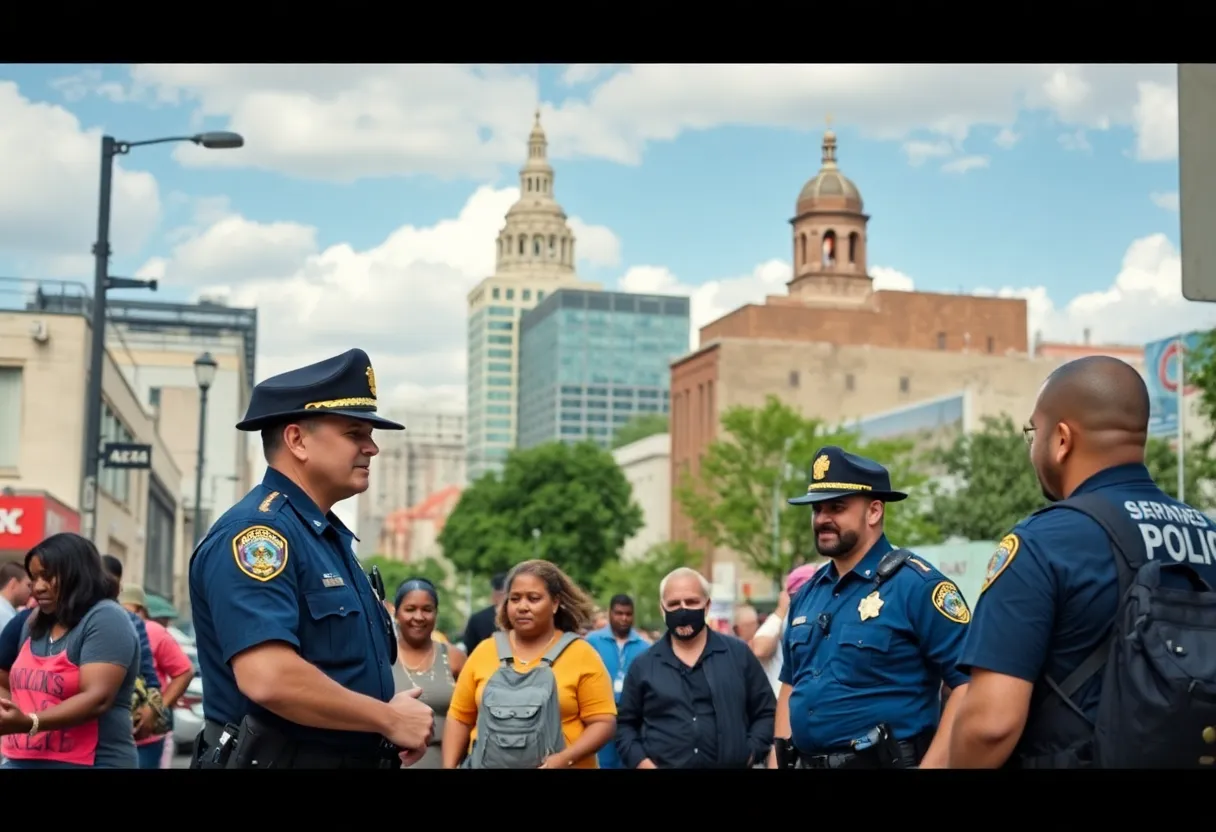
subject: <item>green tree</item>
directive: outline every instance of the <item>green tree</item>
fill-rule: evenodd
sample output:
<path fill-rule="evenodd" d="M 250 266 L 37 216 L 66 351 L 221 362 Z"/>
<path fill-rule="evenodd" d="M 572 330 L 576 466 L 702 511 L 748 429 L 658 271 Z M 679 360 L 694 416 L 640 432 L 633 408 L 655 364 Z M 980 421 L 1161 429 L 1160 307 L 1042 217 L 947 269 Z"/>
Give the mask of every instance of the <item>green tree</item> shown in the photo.
<path fill-rule="evenodd" d="M 440 600 L 436 628 L 450 638 L 458 637 L 467 616 L 462 614 L 464 605 L 463 595 L 454 584 L 445 565 L 437 558 L 427 558 L 420 561 L 408 563 L 389 559 L 380 554 L 362 559 L 363 567 L 370 572 L 373 566 L 378 567 L 384 581 L 387 599 L 391 605 L 399 585 L 408 578 L 423 578 L 430 581 L 439 590 Z"/>
<path fill-rule="evenodd" d="M 918 487 L 926 479 L 915 470 L 912 440 L 861 442 L 853 432 L 830 430 L 821 421 L 807 417 L 772 395 L 761 408 L 731 407 L 721 415 L 722 437 L 712 442 L 701 459 L 699 476 L 680 476 L 674 495 L 698 536 L 711 545 L 729 548 L 740 555 L 751 567 L 778 582 L 795 563 L 816 559 L 809 508 L 789 505 L 785 500 L 805 490 L 814 453 L 824 445 L 834 444 L 882 462 L 890 469 L 894 487 L 910 493 L 909 501 L 888 506 L 886 532 L 898 545 L 913 546 L 939 540 L 939 532 L 924 510 Z"/>
<path fill-rule="evenodd" d="M 595 595 L 601 607 L 607 611 L 611 597 L 621 592 L 630 595 L 635 605 L 635 627 L 646 630 L 660 630 L 665 627 L 664 618 L 658 602 L 659 584 L 664 576 L 679 567 L 701 568 L 703 557 L 680 542 L 658 544 L 650 549 L 639 559 L 630 561 L 614 560 L 603 564 L 592 583 Z"/>
<path fill-rule="evenodd" d="M 537 556 L 554 562 L 585 587 L 605 563 L 617 558 L 624 543 L 642 527 L 642 511 L 633 499 L 631 487 L 610 453 L 592 442 L 573 444 L 553 442 L 527 449 L 514 450 L 508 455 L 501 473 L 487 474 L 468 487 L 446 522 L 438 540 L 448 560 L 459 570 L 485 576 L 509 569 L 512 565 Z"/>
<path fill-rule="evenodd" d="M 998 540 L 1023 518 L 1046 503 L 1036 475 L 1030 463 L 1024 434 L 1008 415 L 998 417 L 985 417 L 979 430 L 958 436 L 949 446 L 928 455 L 928 462 L 939 467 L 947 484 L 936 483 L 930 487 L 932 512 L 944 536 L 957 536 L 976 541 Z"/>
<path fill-rule="evenodd" d="M 1216 462 L 1202 443 L 1192 443 L 1189 434 L 1184 449 L 1184 501 L 1202 510 L 1207 510 L 1215 505 L 1208 484 L 1216 479 Z M 1146 451 L 1146 464 L 1156 484 L 1173 498 L 1178 499 L 1178 455 L 1174 443 L 1167 439 L 1155 437 L 1149 439 Z"/>
<path fill-rule="evenodd" d="M 668 432 L 669 428 L 669 420 L 667 414 L 649 413 L 636 416 L 624 424 L 615 432 L 612 443 L 613 449 L 632 443 L 651 436 Z"/>
<path fill-rule="evenodd" d="M 1196 387 L 1200 398 L 1200 409 L 1209 424 L 1216 425 L 1216 328 L 1203 335 L 1197 350 L 1186 355 L 1184 363 L 1184 373 L 1188 384 Z"/>

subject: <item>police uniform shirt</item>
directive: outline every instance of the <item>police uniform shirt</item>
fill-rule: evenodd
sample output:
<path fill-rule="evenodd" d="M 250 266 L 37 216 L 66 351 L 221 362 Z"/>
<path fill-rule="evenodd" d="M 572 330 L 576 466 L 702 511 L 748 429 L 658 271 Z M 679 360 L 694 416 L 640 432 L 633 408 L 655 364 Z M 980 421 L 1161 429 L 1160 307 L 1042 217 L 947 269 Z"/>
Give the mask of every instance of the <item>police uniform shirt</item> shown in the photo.
<path fill-rule="evenodd" d="M 276 470 L 268 468 L 262 482 L 217 521 L 192 557 L 189 581 L 200 663 L 207 686 L 204 708 L 207 719 L 236 725 L 248 711 L 264 718 L 296 741 L 321 743 L 355 753 L 375 751 L 381 737 L 362 733 L 325 730 L 290 724 L 259 708 L 240 693 L 229 663 L 236 654 L 263 643 L 281 641 L 297 649 L 299 654 L 345 688 L 387 702 L 395 694 L 392 668 L 395 652 L 390 620 L 353 553 L 354 536 L 332 512 L 324 515 L 304 491 Z"/>
<path fill-rule="evenodd" d="M 1089 517 L 1069 509 L 1028 516 L 1003 539 L 990 562 L 963 649 L 962 664 L 965 669 L 977 668 L 1037 683 L 1045 673 L 1060 683 L 1094 652 L 1109 634 L 1119 597 L 1116 555 L 1104 530 Z M 1130 464 L 1110 468 L 1089 478 L 1074 494 L 1098 493 L 1124 509 L 1141 534 L 1148 559 L 1188 563 L 1207 581 L 1216 586 L 1216 527 L 1200 512 L 1167 496 L 1153 481 L 1144 464 Z M 1070 698 L 1092 719 L 1096 712 L 1102 679 L 1098 672 Z M 1049 745 L 1027 736 L 1027 752 L 1051 751 Z"/>
<path fill-rule="evenodd" d="M 909 740 L 937 726 L 941 711 L 941 683 L 953 688 L 969 681 L 958 665 L 970 612 L 957 586 L 926 561 L 913 555 L 880 586 L 876 587 L 879 562 L 894 549 L 883 535 L 850 572 L 839 578 L 834 562 L 819 570 L 791 600 L 788 625 L 782 642 L 783 662 L 779 681 L 792 686 L 789 707 L 792 744 L 806 755 L 845 748 L 881 723 L 888 723 L 896 740 Z"/>

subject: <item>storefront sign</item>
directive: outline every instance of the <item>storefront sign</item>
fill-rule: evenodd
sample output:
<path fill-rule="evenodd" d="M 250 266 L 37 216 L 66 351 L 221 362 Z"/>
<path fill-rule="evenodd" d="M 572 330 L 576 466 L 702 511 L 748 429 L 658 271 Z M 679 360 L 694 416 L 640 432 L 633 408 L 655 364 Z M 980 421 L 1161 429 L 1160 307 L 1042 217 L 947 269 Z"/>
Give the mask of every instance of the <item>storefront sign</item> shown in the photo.
<path fill-rule="evenodd" d="M 8 496 L 0 495 L 0 551 L 26 551 L 48 536 L 62 532 L 80 532 L 80 519 L 77 513 L 47 495 L 20 495 Z"/>

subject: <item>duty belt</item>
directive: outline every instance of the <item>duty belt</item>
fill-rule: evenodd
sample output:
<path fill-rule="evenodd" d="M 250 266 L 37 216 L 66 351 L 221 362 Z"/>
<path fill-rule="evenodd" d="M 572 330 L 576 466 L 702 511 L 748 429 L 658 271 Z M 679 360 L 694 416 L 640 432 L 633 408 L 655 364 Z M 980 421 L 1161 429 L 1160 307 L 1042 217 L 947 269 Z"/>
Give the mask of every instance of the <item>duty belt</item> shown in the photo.
<path fill-rule="evenodd" d="M 809 753 L 798 752 L 797 767 L 807 769 L 877 769 L 891 766 L 884 766 L 876 750 L 872 748 L 861 751 L 850 748 L 838 748 Z M 911 768 L 917 766 L 930 744 L 933 736 L 933 732 L 926 732 L 909 740 L 896 741 L 900 760 L 897 768 Z"/>
<path fill-rule="evenodd" d="M 387 767 L 386 762 L 397 764 L 388 767 L 399 767 L 399 760 L 395 760 L 396 754 L 388 755 L 384 749 L 358 752 L 333 748 L 317 743 L 291 742 L 289 758 L 280 762 L 280 767 L 296 769 L 359 769 Z M 202 741 L 207 746 L 213 748 L 219 744 L 221 736 L 228 728 L 220 723 L 206 719 L 202 731 Z"/>

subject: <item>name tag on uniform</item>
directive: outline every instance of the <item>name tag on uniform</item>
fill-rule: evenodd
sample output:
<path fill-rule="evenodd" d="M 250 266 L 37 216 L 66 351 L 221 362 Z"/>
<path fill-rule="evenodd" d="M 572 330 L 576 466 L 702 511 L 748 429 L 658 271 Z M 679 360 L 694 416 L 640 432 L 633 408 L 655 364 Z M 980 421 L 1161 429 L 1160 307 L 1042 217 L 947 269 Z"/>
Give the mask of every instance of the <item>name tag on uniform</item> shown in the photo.
<path fill-rule="evenodd" d="M 328 588 L 339 587 L 346 585 L 342 577 L 329 573 L 323 574 L 323 585 Z"/>
<path fill-rule="evenodd" d="M 792 626 L 797 626 L 803 624 L 805 624 L 807 620 L 806 616 L 799 616 L 791 621 L 790 624 Z"/>

